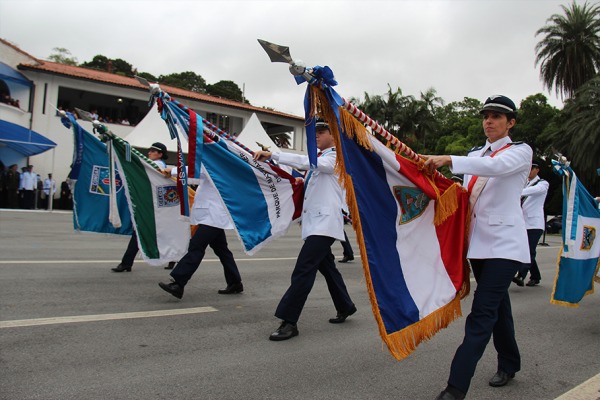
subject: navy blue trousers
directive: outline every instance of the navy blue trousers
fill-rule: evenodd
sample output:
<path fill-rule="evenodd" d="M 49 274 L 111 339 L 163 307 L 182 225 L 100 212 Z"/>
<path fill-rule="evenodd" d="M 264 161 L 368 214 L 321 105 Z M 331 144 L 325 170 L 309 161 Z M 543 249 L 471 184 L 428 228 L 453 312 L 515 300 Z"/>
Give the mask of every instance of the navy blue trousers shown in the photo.
<path fill-rule="evenodd" d="M 121 264 L 126 267 L 130 267 L 133 265 L 134 261 L 139 249 L 138 247 L 137 236 L 136 231 L 134 230 L 131 237 L 126 250 L 122 258 Z"/>
<path fill-rule="evenodd" d="M 237 284 L 241 282 L 241 277 L 233 256 L 227 245 L 225 230 L 206 225 L 199 224 L 196 231 L 190 240 L 187 252 L 176 265 L 169 275 L 182 287 L 186 285 L 198 268 L 205 254 L 206 249 L 209 245 L 213 250 L 223 265 L 225 278 L 227 285 Z"/>
<path fill-rule="evenodd" d="M 341 274 L 336 267 L 335 258 L 331 251 L 331 247 L 336 239 L 326 236 L 311 235 L 306 239 L 297 259 L 295 267 L 291 277 L 291 284 L 281 300 L 275 312 L 276 317 L 292 323 L 297 322 L 310 292 L 315 282 L 317 270 L 325 277 L 329 292 L 338 313 L 348 311 L 353 305 Z"/>
<path fill-rule="evenodd" d="M 493 342 L 498 355 L 498 369 L 510 374 L 520 370 L 520 355 L 516 340 L 510 300 L 508 292 L 512 279 L 521 267 L 521 263 L 517 261 L 504 259 L 474 259 L 470 261 L 477 284 L 471 311 L 466 320 L 465 327 L 465 335 L 462 343 L 458 348 L 452 362 L 448 384 L 456 388 L 462 392 L 467 393 L 478 362 L 483 354 L 493 333 Z"/>
<path fill-rule="evenodd" d="M 351 246 L 350 242 L 347 235 L 345 231 L 344 230 L 345 241 L 342 241 L 341 243 L 343 250 L 343 255 L 347 257 L 353 257 L 353 250 Z"/>
<path fill-rule="evenodd" d="M 530 254 L 531 262 L 528 264 L 522 264 L 519 274 L 524 280 L 529 270 L 530 274 L 531 274 L 530 278 L 533 280 L 541 281 L 541 274 L 538 265 L 536 261 L 536 251 L 538 243 L 544 231 L 545 230 L 539 229 L 528 229 L 527 232 Z"/>

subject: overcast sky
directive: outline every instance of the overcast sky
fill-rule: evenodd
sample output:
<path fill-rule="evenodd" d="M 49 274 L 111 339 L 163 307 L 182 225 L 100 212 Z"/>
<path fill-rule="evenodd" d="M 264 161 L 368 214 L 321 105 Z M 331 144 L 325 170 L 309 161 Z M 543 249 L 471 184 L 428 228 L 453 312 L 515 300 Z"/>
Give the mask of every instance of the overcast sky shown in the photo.
<path fill-rule="evenodd" d="M 541 0 L 349 1 L 211 1 L 167 1 L 93 0 L 59 1 L 0 0 L 0 36 L 37 58 L 47 58 L 56 46 L 66 48 L 81 62 L 89 61 L 97 54 L 126 60 L 139 70 L 158 75 L 192 70 L 211 84 L 221 80 L 232 80 L 245 90 L 245 96 L 255 106 L 266 106 L 297 115 L 303 115 L 302 101 L 305 85 L 297 86 L 285 64 L 273 64 L 257 42 L 258 38 L 290 47 L 292 58 L 304 60 L 308 66 L 326 65 L 332 68 L 339 83 L 336 89 L 344 98 L 386 94 L 388 83 L 394 90 L 401 87 L 403 94 L 417 96 L 432 86 L 446 102 L 459 101 L 466 96 L 483 100 L 491 94 L 505 94 L 518 103 L 531 94 L 543 93 L 555 107 L 563 107 L 560 99 L 543 87 L 535 63 L 535 44 L 543 38 L 534 34 L 552 14 L 562 13 L 561 4 L 568 5 L 568 1 Z"/>

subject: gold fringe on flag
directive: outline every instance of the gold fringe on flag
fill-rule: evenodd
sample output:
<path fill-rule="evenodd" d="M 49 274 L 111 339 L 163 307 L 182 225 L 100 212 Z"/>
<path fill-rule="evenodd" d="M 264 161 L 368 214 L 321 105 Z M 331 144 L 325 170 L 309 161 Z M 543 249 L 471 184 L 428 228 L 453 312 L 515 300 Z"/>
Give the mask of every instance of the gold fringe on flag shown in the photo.
<path fill-rule="evenodd" d="M 333 136 L 337 154 L 336 169 L 341 185 L 346 190 L 346 200 L 352 219 L 352 224 L 357 236 L 365 280 L 372 308 L 381 338 L 394 358 L 400 360 L 406 357 L 415 350 L 418 344 L 431 338 L 435 333 L 444 328 L 461 316 L 460 300 L 469 290 L 469 274 L 465 275 L 461 289 L 452 301 L 428 315 L 421 320 L 397 332 L 387 334 L 380 312 L 370 272 L 368 259 L 357 201 L 351 176 L 347 174 L 342 149 L 340 131 L 335 114 L 324 92 L 315 86 L 310 86 L 310 93 L 313 109 L 310 114 L 311 118 L 318 114 L 330 127 L 330 131 Z M 339 108 L 340 119 L 344 132 L 364 148 L 373 151 L 373 147 L 370 140 L 371 133 L 345 109 Z M 454 184 L 448 192 L 440 196 L 438 191 L 436 203 L 436 224 L 440 224 L 457 210 L 458 204 L 456 188 Z M 392 150 L 399 155 L 396 145 Z M 431 178 L 432 186 L 437 189 Z"/>
<path fill-rule="evenodd" d="M 398 360 L 405 358 L 416 349 L 417 345 L 432 338 L 438 331 L 446 327 L 452 322 L 462 316 L 460 304 L 460 297 L 457 295 L 454 299 L 444 306 L 436 310 L 419 321 L 400 331 L 395 332 L 391 334 L 386 334 L 383 338 L 391 354 Z"/>
<path fill-rule="evenodd" d="M 566 307 L 577 308 L 579 307 L 579 303 L 571 303 L 564 301 L 554 299 L 556 289 L 556 285 L 559 278 L 560 268 L 560 262 L 563 252 L 563 243 L 561 243 L 561 247 L 558 254 L 557 259 L 557 266 L 556 271 L 553 288 L 551 296 L 551 304 L 561 305 Z M 600 270 L 600 259 L 597 264 L 592 283 L 591 289 L 587 291 L 583 294 L 582 298 L 595 292 L 594 281 L 600 283 L 600 279 L 597 275 Z"/>

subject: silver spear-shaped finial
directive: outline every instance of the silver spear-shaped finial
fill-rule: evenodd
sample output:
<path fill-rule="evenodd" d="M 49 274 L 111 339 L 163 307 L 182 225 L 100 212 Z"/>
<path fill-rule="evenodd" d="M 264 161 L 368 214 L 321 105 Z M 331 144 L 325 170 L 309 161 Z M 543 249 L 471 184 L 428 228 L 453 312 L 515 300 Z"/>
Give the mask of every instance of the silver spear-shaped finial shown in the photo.
<path fill-rule="evenodd" d="M 272 62 L 279 62 L 288 63 L 290 72 L 295 76 L 303 75 L 308 82 L 314 79 L 311 74 L 311 69 L 307 69 L 305 63 L 301 60 L 293 60 L 290 54 L 289 47 L 275 44 L 261 39 L 257 39 L 259 43 L 263 48 Z"/>

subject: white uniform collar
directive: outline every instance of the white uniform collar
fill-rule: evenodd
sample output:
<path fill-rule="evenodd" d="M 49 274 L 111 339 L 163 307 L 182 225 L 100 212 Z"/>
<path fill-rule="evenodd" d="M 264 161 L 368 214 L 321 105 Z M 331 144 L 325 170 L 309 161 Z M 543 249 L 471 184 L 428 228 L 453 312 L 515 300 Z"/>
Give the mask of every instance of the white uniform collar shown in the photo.
<path fill-rule="evenodd" d="M 498 140 L 493 143 L 491 143 L 487 140 L 486 139 L 486 144 L 484 147 L 486 150 L 490 147 L 492 152 L 499 150 L 507 144 L 512 142 L 511 138 L 508 136 L 505 137 Z"/>
<path fill-rule="evenodd" d="M 331 148 L 322 149 L 324 150 L 320 150 L 318 151 L 322 154 L 328 153 L 332 151 L 335 151 L 335 147 L 329 147 Z"/>

